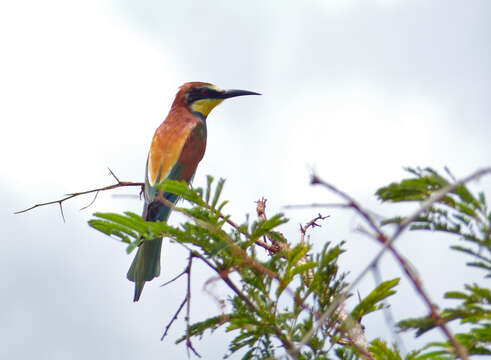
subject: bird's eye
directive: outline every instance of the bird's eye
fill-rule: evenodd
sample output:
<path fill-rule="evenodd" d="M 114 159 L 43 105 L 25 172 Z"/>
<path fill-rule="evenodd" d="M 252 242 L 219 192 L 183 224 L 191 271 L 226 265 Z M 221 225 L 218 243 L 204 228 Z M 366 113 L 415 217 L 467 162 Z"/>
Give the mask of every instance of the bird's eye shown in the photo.
<path fill-rule="evenodd" d="M 208 89 L 206 88 L 202 88 L 201 91 L 201 95 L 206 96 L 207 96 L 208 92 Z"/>

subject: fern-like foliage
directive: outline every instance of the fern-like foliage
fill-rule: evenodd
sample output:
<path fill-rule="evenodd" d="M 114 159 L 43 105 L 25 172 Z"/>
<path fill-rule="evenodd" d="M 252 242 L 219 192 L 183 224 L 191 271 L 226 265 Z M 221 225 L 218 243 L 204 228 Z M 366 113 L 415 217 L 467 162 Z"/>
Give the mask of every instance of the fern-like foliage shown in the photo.
<path fill-rule="evenodd" d="M 491 211 L 489 211 L 484 193 L 474 194 L 464 185 L 459 185 L 415 220 L 410 226 L 411 230 L 444 232 L 455 236 L 462 241 L 462 245 L 451 246 L 450 248 L 472 258 L 466 265 L 483 270 L 485 278 L 491 278 Z M 458 321 L 462 324 L 469 324 L 469 330 L 455 335 L 458 341 L 465 346 L 470 355 L 491 355 L 491 294 L 490 289 L 477 284 L 466 284 L 463 291 L 447 291 L 444 298 L 456 300 L 457 305 L 440 311 L 445 322 Z M 424 169 L 407 169 L 412 177 L 379 189 L 376 195 L 383 201 L 398 202 L 421 201 L 427 201 L 432 195 L 441 191 L 454 182 L 450 173 L 446 177 L 431 168 Z M 415 330 L 415 335 L 419 336 L 436 327 L 435 321 L 431 316 L 402 320 L 398 324 L 400 331 Z M 429 343 L 425 348 L 426 352 L 420 356 L 426 358 L 455 358 L 455 354 L 449 341 Z M 395 217 L 386 221 L 384 224 L 401 222 L 405 218 Z"/>

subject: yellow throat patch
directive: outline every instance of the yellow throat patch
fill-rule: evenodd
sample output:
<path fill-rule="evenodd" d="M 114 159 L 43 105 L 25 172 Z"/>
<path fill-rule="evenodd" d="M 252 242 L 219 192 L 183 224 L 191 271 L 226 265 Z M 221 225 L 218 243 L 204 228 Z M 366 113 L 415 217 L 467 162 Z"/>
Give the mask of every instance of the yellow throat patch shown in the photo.
<path fill-rule="evenodd" d="M 191 110 L 192 112 L 196 112 L 202 114 L 206 118 L 213 109 L 215 107 L 221 103 L 225 99 L 202 99 L 200 100 L 194 101 L 191 105 Z"/>

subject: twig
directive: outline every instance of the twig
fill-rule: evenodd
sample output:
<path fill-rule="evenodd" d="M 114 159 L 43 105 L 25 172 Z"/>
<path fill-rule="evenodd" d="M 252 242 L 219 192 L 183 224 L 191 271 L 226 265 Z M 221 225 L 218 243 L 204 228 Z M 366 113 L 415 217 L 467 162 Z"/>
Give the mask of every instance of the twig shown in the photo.
<path fill-rule="evenodd" d="M 165 330 L 161 338 L 161 341 L 163 341 L 165 337 L 166 337 L 169 330 L 174 321 L 177 320 L 178 316 L 188 299 L 187 300 L 187 296 L 186 296 L 181 303 L 170 322 L 169 322 L 165 328 Z"/>
<path fill-rule="evenodd" d="M 317 221 L 326 219 L 330 216 L 322 216 L 319 212 L 319 214 L 305 225 L 303 227 L 300 223 L 301 241 L 303 244 L 305 241 L 305 237 L 308 229 L 309 227 L 313 228 L 322 226 L 318 224 L 317 225 Z"/>
<path fill-rule="evenodd" d="M 182 310 L 186 303 L 186 315 L 185 319 L 186 323 L 186 346 L 188 358 L 190 357 L 189 350 L 191 350 L 196 356 L 201 358 L 201 356 L 194 348 L 190 339 L 191 334 L 190 329 L 190 314 L 191 292 L 191 278 L 192 260 L 195 256 L 191 250 L 189 250 L 189 256 L 188 263 L 185 269 L 178 275 L 171 280 L 160 286 L 164 286 L 176 280 L 183 275 L 187 273 L 187 288 L 186 295 L 172 318 L 165 328 L 164 332 L 161 338 L 162 342 L 166 336 L 169 330 L 174 321 L 177 320 L 179 314 Z"/>
<path fill-rule="evenodd" d="M 209 285 L 210 286 L 216 282 L 223 280 L 222 279 L 222 278 L 218 276 L 213 276 L 206 280 L 202 287 L 203 291 L 207 293 L 215 302 L 222 313 L 222 315 L 224 315 L 225 303 L 225 301 L 215 294 L 212 289 L 209 289 Z"/>
<path fill-rule="evenodd" d="M 109 172 L 111 176 L 113 176 L 115 180 L 119 183 L 121 183 L 121 181 L 119 179 L 112 170 L 108 167 Z"/>
<path fill-rule="evenodd" d="M 311 184 L 314 185 L 319 184 L 325 187 L 332 192 L 338 195 L 346 201 L 348 201 L 346 205 L 352 208 L 362 216 L 366 221 L 372 229 L 378 233 L 381 232 L 372 217 L 368 213 L 367 211 L 363 210 L 361 206 L 351 196 L 337 188 L 333 185 L 323 181 L 315 174 L 312 175 Z"/>
<path fill-rule="evenodd" d="M 162 287 L 163 287 L 175 281 L 185 274 L 186 274 L 188 270 L 187 271 L 187 266 L 181 273 L 175 276 L 175 277 L 161 285 L 159 286 Z"/>
<path fill-rule="evenodd" d="M 266 235 L 263 236 L 263 241 L 260 241 L 260 246 L 264 248 L 263 244 L 267 246 L 269 247 L 265 248 L 266 249 L 267 249 L 270 255 L 275 253 L 279 251 L 280 247 L 277 245 L 275 240 L 270 238 L 270 237 L 266 237 Z M 267 219 L 265 212 L 266 205 L 267 199 L 263 197 L 257 201 L 256 202 L 257 206 L 256 207 L 256 211 L 259 219 L 264 221 L 268 220 Z M 270 249 L 268 244 L 267 243 L 267 239 L 269 238 L 269 239 L 272 244 Z"/>
<path fill-rule="evenodd" d="M 15 212 L 13 214 L 18 214 L 26 212 L 35 209 L 35 208 L 53 204 L 59 204 L 60 209 L 63 220 L 65 221 L 62 205 L 63 202 L 78 196 L 89 194 L 95 192 L 96 194 L 94 198 L 90 204 L 82 208 L 81 210 L 85 209 L 94 203 L 97 194 L 101 191 L 105 191 L 115 189 L 121 187 L 136 186 L 140 186 L 143 192 L 144 187 L 144 183 L 136 182 L 120 181 L 112 171 L 113 170 L 109 169 L 110 175 L 114 177 L 117 182 L 115 184 L 107 186 L 85 191 L 66 194 L 64 198 L 56 200 L 43 203 L 39 203 L 32 206 L 26 209 Z"/>
<path fill-rule="evenodd" d="M 187 269 L 187 284 L 186 307 L 186 318 L 185 318 L 187 330 L 186 331 L 186 342 L 188 359 L 190 357 L 189 348 L 196 356 L 201 358 L 201 356 L 194 348 L 190 339 L 191 334 L 190 333 L 190 314 L 191 292 L 191 276 L 192 260 L 194 256 L 192 251 L 190 251 Z"/>
<path fill-rule="evenodd" d="M 188 264 L 184 270 L 179 274 L 175 277 L 161 286 L 164 286 L 176 280 L 183 275 L 186 274 L 188 275 L 188 290 L 185 297 L 171 320 L 166 327 L 164 333 L 161 338 L 161 342 L 165 337 L 172 324 L 177 318 L 182 309 L 187 302 L 188 304 L 187 315 L 186 319 L 187 325 L 187 342 L 189 339 L 189 312 L 190 292 L 189 281 L 193 256 L 191 250 L 189 259 Z"/>

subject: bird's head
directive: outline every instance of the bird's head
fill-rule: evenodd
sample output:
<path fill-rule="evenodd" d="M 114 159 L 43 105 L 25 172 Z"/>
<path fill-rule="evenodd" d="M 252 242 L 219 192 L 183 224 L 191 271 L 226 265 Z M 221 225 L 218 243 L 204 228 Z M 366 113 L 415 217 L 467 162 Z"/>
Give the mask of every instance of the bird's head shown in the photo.
<path fill-rule="evenodd" d="M 201 82 L 188 82 L 181 86 L 174 102 L 174 105 L 186 106 L 190 111 L 201 117 L 205 118 L 210 114 L 211 110 L 226 99 L 233 97 L 248 95 L 260 95 L 259 93 L 243 90 L 223 90 L 212 84 Z"/>

